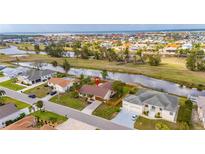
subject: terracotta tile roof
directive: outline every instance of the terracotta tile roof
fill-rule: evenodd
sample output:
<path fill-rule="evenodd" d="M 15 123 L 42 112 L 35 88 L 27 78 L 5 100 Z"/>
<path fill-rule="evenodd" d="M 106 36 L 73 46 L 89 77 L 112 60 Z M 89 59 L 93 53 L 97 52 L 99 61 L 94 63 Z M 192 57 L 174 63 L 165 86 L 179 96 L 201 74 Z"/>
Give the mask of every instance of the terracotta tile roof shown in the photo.
<path fill-rule="evenodd" d="M 52 79 L 48 80 L 48 83 L 51 83 L 56 84 L 62 87 L 66 87 L 71 81 L 61 78 L 51 78 Z"/>

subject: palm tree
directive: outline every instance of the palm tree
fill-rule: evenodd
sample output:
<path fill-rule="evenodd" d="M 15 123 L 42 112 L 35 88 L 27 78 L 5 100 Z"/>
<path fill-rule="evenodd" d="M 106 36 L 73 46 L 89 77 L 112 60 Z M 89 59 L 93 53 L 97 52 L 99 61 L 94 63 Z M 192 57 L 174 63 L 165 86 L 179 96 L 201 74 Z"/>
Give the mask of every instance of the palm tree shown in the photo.
<path fill-rule="evenodd" d="M 70 65 L 69 62 L 65 59 L 62 67 L 63 67 L 63 68 L 66 74 L 70 69 Z"/>
<path fill-rule="evenodd" d="M 2 101 L 1 103 L 1 98 L 7 93 L 5 91 L 0 89 L 0 105 L 4 103 Z"/>

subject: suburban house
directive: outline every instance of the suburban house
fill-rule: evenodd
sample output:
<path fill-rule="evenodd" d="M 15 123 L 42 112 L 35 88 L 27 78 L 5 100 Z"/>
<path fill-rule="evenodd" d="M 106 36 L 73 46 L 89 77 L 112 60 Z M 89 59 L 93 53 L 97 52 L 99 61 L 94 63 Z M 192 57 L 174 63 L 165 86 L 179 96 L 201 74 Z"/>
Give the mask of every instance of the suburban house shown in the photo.
<path fill-rule="evenodd" d="M 0 119 L 5 117 L 9 115 L 18 111 L 15 105 L 10 103 L 0 106 Z"/>
<path fill-rule="evenodd" d="M 37 82 L 45 81 L 51 78 L 55 73 L 54 71 L 48 70 L 43 70 L 31 69 L 23 73 L 17 77 L 18 81 L 22 83 L 31 85 L 32 84 L 39 83 Z"/>
<path fill-rule="evenodd" d="M 115 93 L 112 89 L 112 82 L 104 82 L 106 83 L 102 83 L 98 85 L 84 85 L 81 87 L 79 91 L 81 97 L 82 96 L 87 97 L 91 97 L 91 99 L 96 100 L 105 101 L 110 100 L 110 99 Z"/>
<path fill-rule="evenodd" d="M 202 122 L 205 129 L 205 97 L 204 96 L 200 96 L 196 98 L 196 102 L 198 107 L 197 110 L 199 117 L 199 118 Z"/>
<path fill-rule="evenodd" d="M 48 80 L 48 86 L 52 87 L 58 92 L 63 93 L 70 89 L 71 85 L 72 86 L 74 82 L 75 81 L 71 79 L 57 78 L 52 78 Z"/>
<path fill-rule="evenodd" d="M 126 96 L 123 100 L 123 105 L 122 103 L 123 109 L 124 109 L 135 112 L 139 115 L 144 116 L 151 119 L 160 118 L 167 120 L 167 121 L 176 122 L 178 109 L 179 108 L 178 101 L 178 97 L 163 93 L 150 90 L 145 90 L 147 91 L 141 91 L 134 95 L 130 95 Z"/>

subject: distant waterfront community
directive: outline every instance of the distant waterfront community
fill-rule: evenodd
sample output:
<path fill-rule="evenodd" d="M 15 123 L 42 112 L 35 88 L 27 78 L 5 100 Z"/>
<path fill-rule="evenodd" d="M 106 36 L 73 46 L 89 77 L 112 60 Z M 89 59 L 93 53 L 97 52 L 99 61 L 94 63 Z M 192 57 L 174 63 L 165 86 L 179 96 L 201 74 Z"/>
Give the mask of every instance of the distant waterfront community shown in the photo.
<path fill-rule="evenodd" d="M 0 129 L 5 130 L 118 130 L 203 130 L 205 127 L 205 32 L 200 30 L 196 31 L 182 30 L 184 31 L 173 31 L 149 31 L 127 32 L 116 32 L 70 33 L 20 33 L 0 34 Z"/>

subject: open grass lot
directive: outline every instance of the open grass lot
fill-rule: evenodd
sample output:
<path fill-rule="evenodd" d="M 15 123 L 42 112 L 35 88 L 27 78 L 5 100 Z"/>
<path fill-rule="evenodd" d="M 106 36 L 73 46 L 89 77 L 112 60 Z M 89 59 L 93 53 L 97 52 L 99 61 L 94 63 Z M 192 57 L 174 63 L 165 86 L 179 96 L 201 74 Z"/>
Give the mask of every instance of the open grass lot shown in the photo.
<path fill-rule="evenodd" d="M 178 111 L 178 113 L 177 122 L 175 123 L 164 120 L 153 120 L 145 118 L 141 116 L 138 117 L 134 125 L 135 128 L 138 129 L 143 130 L 147 130 L 164 129 L 177 130 L 188 129 L 192 129 L 194 128 L 190 125 L 191 126 L 186 125 L 182 122 L 179 122 L 178 119 L 182 119 L 186 114 L 187 117 L 187 113 L 191 118 L 192 113 L 188 111 L 184 110 L 185 103 L 186 99 L 181 97 L 179 100 L 180 107 Z M 162 128 L 156 127 L 160 125 L 160 126 Z"/>
<path fill-rule="evenodd" d="M 19 48 L 17 49 L 23 50 L 34 51 L 34 45 L 29 43 L 22 43 L 18 44 L 11 44 L 16 46 Z M 40 49 L 40 50 L 44 50 L 45 48 L 46 47 L 42 44 L 39 45 Z"/>
<path fill-rule="evenodd" d="M 46 121 L 50 121 L 51 118 L 55 118 L 57 120 L 56 123 L 58 124 L 62 123 L 68 119 L 65 117 L 52 112 L 46 111 L 39 111 L 41 110 L 37 111 L 31 114 L 31 115 L 39 117 L 40 120 Z"/>
<path fill-rule="evenodd" d="M 122 104 L 122 98 L 126 95 L 132 90 L 135 89 L 133 90 L 137 91 L 137 87 L 129 85 L 125 85 L 123 88 L 123 96 L 119 98 L 115 97 L 114 97 L 110 100 L 105 103 L 102 103 L 92 114 L 106 119 L 110 120 L 115 117 L 120 110 L 120 108 Z"/>
<path fill-rule="evenodd" d="M 15 99 L 11 98 L 7 96 L 3 96 L 1 100 L 3 103 L 8 104 L 6 103 L 11 103 L 16 105 L 17 109 L 19 109 L 19 110 L 30 106 L 30 105 Z"/>
<path fill-rule="evenodd" d="M 25 86 L 22 86 L 15 83 L 15 80 L 11 79 L 12 80 L 8 80 L 0 83 L 0 86 L 5 87 L 9 89 L 14 90 L 16 91 L 21 90 L 25 88 Z"/>
<path fill-rule="evenodd" d="M 55 103 L 70 107 L 78 110 L 82 110 L 84 108 L 88 105 L 86 101 L 81 98 L 73 98 L 69 92 L 68 93 L 64 93 L 59 95 L 59 96 L 57 95 L 50 99 L 50 101 Z"/>
<path fill-rule="evenodd" d="M 40 85 L 31 89 L 25 91 L 24 93 L 29 94 L 34 94 L 37 96 L 35 97 L 41 98 L 45 97 L 45 96 L 49 94 L 47 93 L 49 93 L 53 90 L 49 87 L 45 85 L 47 84 L 43 84 L 41 85 Z"/>
<path fill-rule="evenodd" d="M 147 64 L 143 65 L 137 65 L 129 63 L 128 64 L 120 65 L 116 62 L 110 62 L 102 60 L 93 60 L 95 59 L 89 60 L 83 59 L 67 58 L 72 67 L 78 67 L 96 69 L 101 69 L 101 70 L 105 69 L 109 71 L 120 72 L 137 74 L 141 74 L 156 78 L 167 80 L 190 86 L 194 86 L 196 87 L 200 84 L 205 85 L 205 72 L 196 72 L 190 71 L 186 68 L 185 63 L 185 59 L 183 58 L 170 57 L 168 58 L 162 58 L 162 64 L 159 66 L 151 66 Z M 54 60 L 58 61 L 58 64 L 62 64 L 64 60 L 64 58 L 56 58 L 45 55 L 33 55 L 23 58 L 19 58 L 21 62 L 22 61 L 28 62 L 42 60 L 45 62 L 51 62 Z M 15 58 L 9 60 L 9 58 L 4 56 L 4 58 L 0 58 L 0 62 L 8 62 L 12 60 L 16 61 L 15 60 Z"/>

